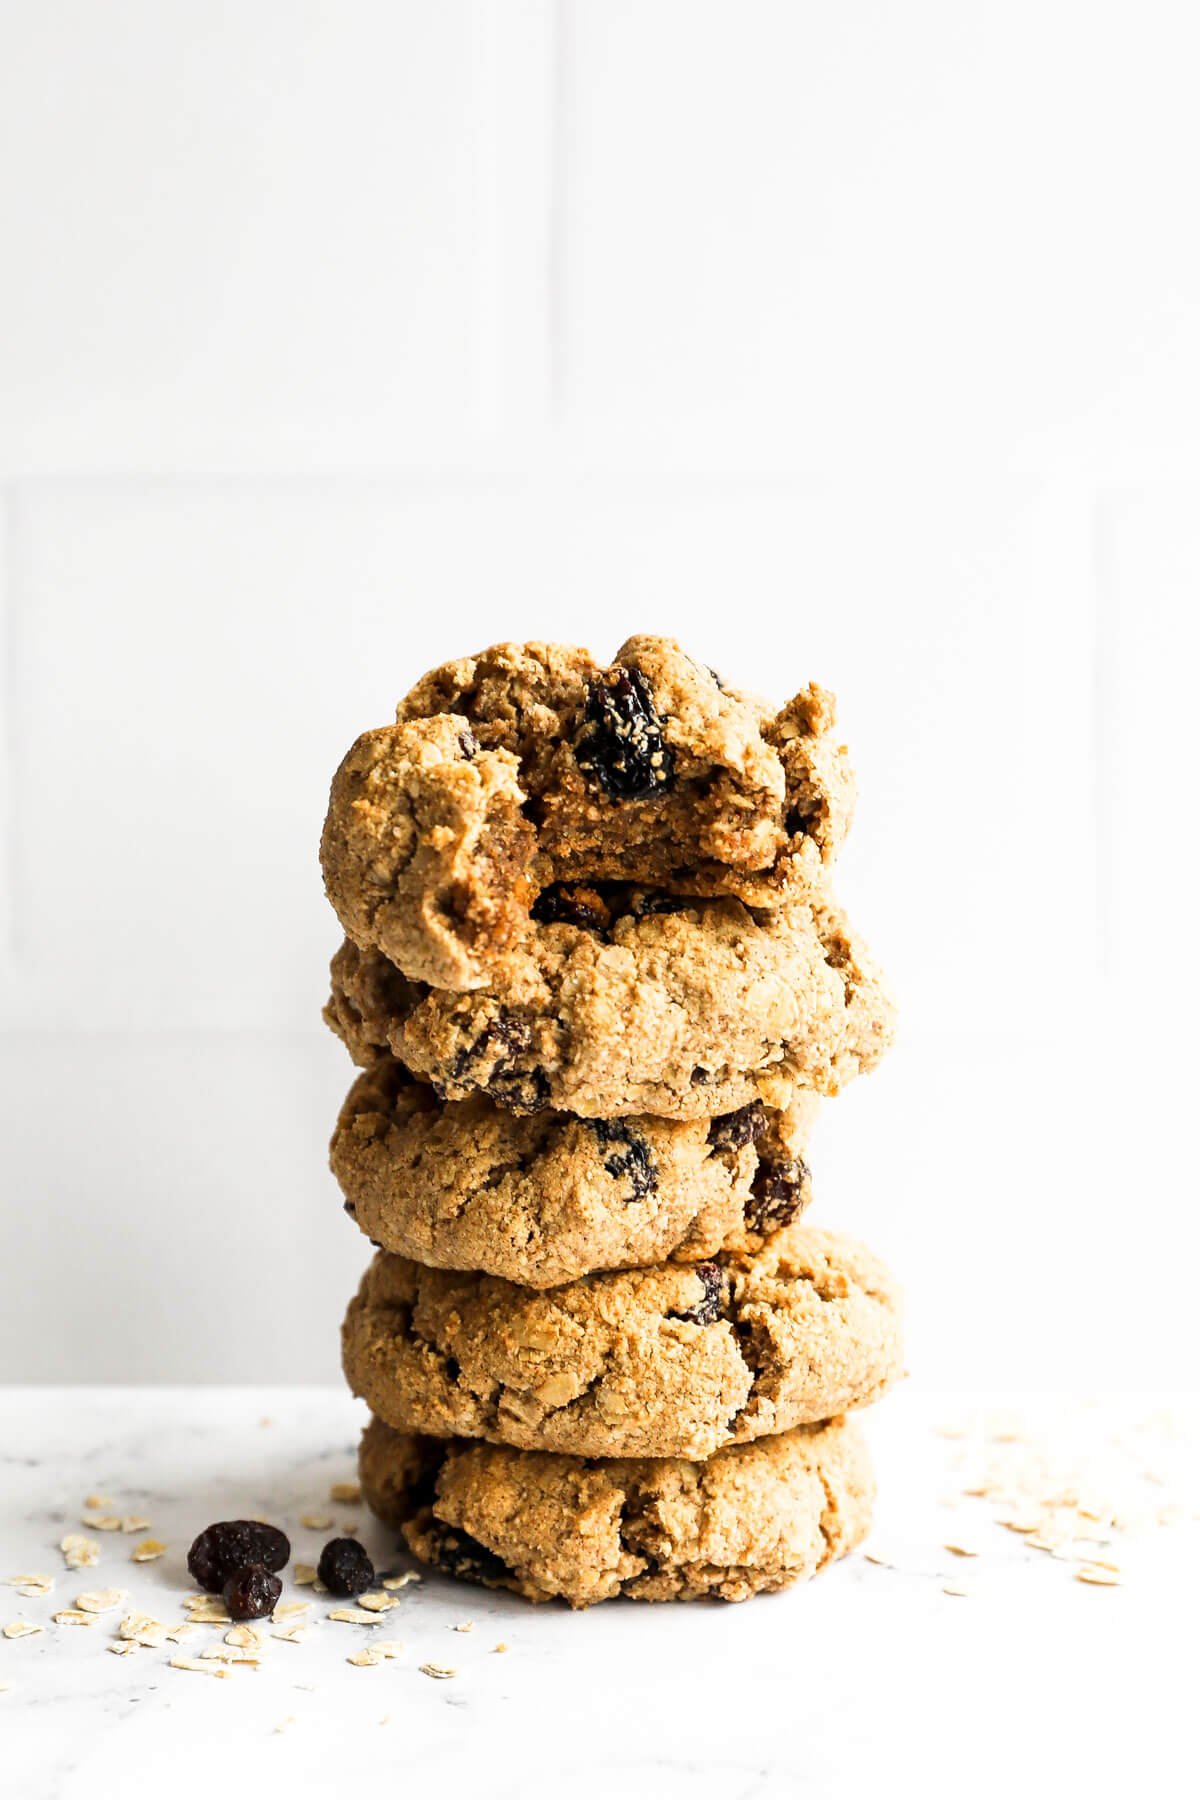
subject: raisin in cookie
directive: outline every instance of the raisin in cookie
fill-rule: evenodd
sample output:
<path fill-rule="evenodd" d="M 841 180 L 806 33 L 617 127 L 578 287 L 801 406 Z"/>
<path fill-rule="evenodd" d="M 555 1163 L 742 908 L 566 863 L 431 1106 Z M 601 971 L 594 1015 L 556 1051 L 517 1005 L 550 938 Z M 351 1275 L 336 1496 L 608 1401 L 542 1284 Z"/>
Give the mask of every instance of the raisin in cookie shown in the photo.
<path fill-rule="evenodd" d="M 552 1287 L 598 1270 L 639 1267 L 668 1259 L 694 1263 L 727 1248 L 749 1250 L 801 1215 L 812 1193 L 804 1155 L 818 1103 L 814 1095 L 797 1093 L 783 1112 L 756 1103 L 710 1121 L 671 1121 L 642 1115 L 605 1121 L 549 1111 L 519 1116 L 477 1094 L 461 1102 L 443 1102 L 392 1058 L 383 1058 L 357 1080 L 346 1100 L 331 1145 L 331 1164 L 357 1224 L 377 1246 L 430 1266 L 483 1271 L 532 1288 Z"/>
<path fill-rule="evenodd" d="M 844 747 L 835 742 L 833 699 L 814 685 L 777 712 L 728 688 L 669 639 L 636 636 L 624 644 L 609 668 L 572 646 L 506 644 L 433 671 L 397 706 L 397 722 L 359 737 L 334 777 L 321 849 L 328 895 L 349 938 L 363 949 L 378 949 L 411 978 L 456 990 L 488 985 L 498 959 L 561 903 L 550 888 L 609 881 L 633 882 L 698 896 L 731 895 L 766 909 L 808 893 L 839 848 L 849 826 L 855 790 Z"/>
<path fill-rule="evenodd" d="M 343 1364 L 350 1387 L 396 1430 L 439 1436 L 470 1437 L 583 1456 L 709 1456 L 723 1446 L 781 1432 L 871 1403 L 896 1378 L 900 1365 L 898 1298 L 887 1272 L 863 1246 L 834 1234 L 792 1225 L 750 1255 L 723 1254 L 709 1262 L 596 1275 L 538 1293 L 493 1277 L 429 1269 L 400 1256 L 377 1254 L 343 1323 Z"/>
<path fill-rule="evenodd" d="M 795 1085 L 829 1094 L 878 1061 L 892 1039 L 893 1007 L 877 969 L 839 910 L 826 903 L 799 903 L 760 915 L 734 900 L 671 902 L 672 910 L 657 910 L 635 889 L 626 910 L 604 928 L 563 921 L 513 948 L 503 960 L 503 981 L 492 991 L 450 992 L 411 982 L 382 955 L 346 942 L 334 958 L 327 1020 L 363 1066 L 388 1050 L 453 1100 L 480 1090 L 514 1111 L 533 1112 L 547 1106 L 595 1118 L 647 1113 L 676 1120 L 718 1115 Z"/>
<path fill-rule="evenodd" d="M 673 1458 L 590 1461 L 571 1456 L 405 1436 L 374 1419 L 364 1433 L 358 1460 L 364 1499 L 382 1520 L 402 1530 L 408 1546 L 420 1560 L 454 1576 L 514 1591 L 534 1601 L 561 1597 L 577 1608 L 621 1595 L 646 1600 L 718 1598 L 734 1602 L 805 1579 L 864 1540 L 869 1527 L 875 1489 L 865 1444 L 857 1425 L 842 1418 L 723 1450 L 704 1463 Z"/>

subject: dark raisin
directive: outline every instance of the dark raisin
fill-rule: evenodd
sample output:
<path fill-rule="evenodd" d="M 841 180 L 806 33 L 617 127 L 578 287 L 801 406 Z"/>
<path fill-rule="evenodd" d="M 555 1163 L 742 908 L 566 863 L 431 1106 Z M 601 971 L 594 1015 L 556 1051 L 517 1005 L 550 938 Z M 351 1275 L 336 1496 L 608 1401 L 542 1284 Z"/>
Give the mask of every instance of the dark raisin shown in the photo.
<path fill-rule="evenodd" d="M 356 1217 L 356 1206 L 354 1202 L 348 1199 L 343 1201 L 343 1209 L 350 1217 Z"/>
<path fill-rule="evenodd" d="M 458 733 L 458 742 L 463 755 L 468 760 L 472 760 L 479 750 L 478 741 L 469 726 Z"/>
<path fill-rule="evenodd" d="M 690 1080 L 691 1086 L 700 1086 L 709 1084 L 712 1079 L 712 1072 L 701 1065 L 697 1065 L 692 1070 Z"/>
<path fill-rule="evenodd" d="M 719 1151 L 735 1151 L 748 1144 L 755 1143 L 767 1128 L 767 1118 L 765 1110 L 761 1103 L 756 1101 L 748 1104 L 735 1112 L 715 1118 L 710 1123 L 707 1140 L 710 1146 Z"/>
<path fill-rule="evenodd" d="M 497 1067 L 506 1063 L 511 1064 L 515 1056 L 529 1046 L 530 1028 L 525 1022 L 502 1014 L 487 1022 L 477 1037 L 458 1051 L 450 1070 L 451 1080 L 472 1080 L 476 1065 L 484 1063 L 495 1053 L 494 1060 Z"/>
<path fill-rule="evenodd" d="M 584 727 L 576 744 L 576 756 L 581 767 L 595 776 L 605 791 L 616 800 L 645 799 L 669 785 L 674 775 L 674 754 L 666 743 L 649 686 L 639 669 L 616 669 L 605 679 L 590 684 L 584 714 Z"/>
<path fill-rule="evenodd" d="M 220 1592 L 231 1574 L 252 1564 L 260 1564 L 270 1572 L 284 1568 L 290 1557 L 290 1542 L 283 1532 L 272 1526 L 251 1520 L 215 1522 L 199 1534 L 191 1545 L 187 1562 L 189 1573 L 201 1588 L 210 1593 Z"/>
<path fill-rule="evenodd" d="M 486 1584 L 499 1583 L 511 1578 L 511 1571 L 503 1560 L 472 1536 L 433 1519 L 429 1525 L 423 1548 L 436 1568 L 454 1577 Z"/>
<path fill-rule="evenodd" d="M 503 1014 L 489 1022 L 474 1042 L 457 1053 L 450 1071 L 451 1080 L 482 1089 L 513 1112 L 535 1113 L 544 1109 L 549 1099 L 549 1082 L 541 1069 L 519 1069 L 517 1060 L 529 1049 L 532 1034 L 528 1022 Z"/>
<path fill-rule="evenodd" d="M 655 915 L 677 914 L 694 907 L 696 901 L 683 897 L 636 890 L 629 895 L 626 910 L 628 915 L 639 918 Z"/>
<path fill-rule="evenodd" d="M 803 1159 L 788 1159 L 774 1162 L 763 1160 L 752 1182 L 751 1196 L 745 1204 L 744 1217 L 750 1229 L 765 1234 L 778 1230 L 789 1223 L 802 1212 L 807 1202 L 807 1188 L 811 1173 Z"/>
<path fill-rule="evenodd" d="M 352 1538 L 336 1538 L 328 1542 L 322 1550 L 317 1569 L 318 1578 L 331 1593 L 340 1596 L 353 1596 L 370 1588 L 375 1580 L 375 1570 L 370 1558 L 361 1543 Z"/>
<path fill-rule="evenodd" d="M 555 884 L 543 890 L 536 899 L 531 910 L 533 919 L 542 924 L 564 923 L 593 931 L 604 931 L 611 921 L 611 913 L 601 894 L 595 888 L 565 884 Z"/>
<path fill-rule="evenodd" d="M 616 1146 L 613 1154 L 605 1159 L 605 1170 L 616 1179 L 629 1178 L 631 1189 L 627 1203 L 643 1198 L 657 1189 L 658 1181 L 657 1171 L 651 1158 L 648 1142 L 622 1119 L 586 1121 L 601 1143 Z"/>
<path fill-rule="evenodd" d="M 252 1563 L 231 1573 L 223 1585 L 222 1594 L 231 1619 L 238 1621 L 264 1617 L 272 1612 L 282 1590 L 281 1580 L 261 1563 Z"/>
<path fill-rule="evenodd" d="M 698 1263 L 691 1272 L 698 1276 L 703 1286 L 703 1296 L 696 1306 L 685 1312 L 670 1315 L 682 1321 L 705 1325 L 713 1323 L 722 1315 L 726 1301 L 727 1286 L 725 1273 L 717 1263 Z"/>

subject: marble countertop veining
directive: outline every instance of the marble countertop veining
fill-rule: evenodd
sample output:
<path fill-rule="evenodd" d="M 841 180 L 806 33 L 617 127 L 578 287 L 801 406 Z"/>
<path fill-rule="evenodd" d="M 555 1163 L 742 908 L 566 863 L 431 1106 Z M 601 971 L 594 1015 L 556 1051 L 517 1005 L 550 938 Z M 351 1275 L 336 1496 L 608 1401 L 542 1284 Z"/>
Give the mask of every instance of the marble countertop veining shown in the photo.
<path fill-rule="evenodd" d="M 409 1566 L 361 1506 L 330 1501 L 331 1483 L 352 1479 L 361 1408 L 336 1389 L 0 1389 L 0 1581 L 28 1572 L 54 1576 L 54 1592 L 38 1597 L 0 1586 L 0 1627 L 22 1618 L 43 1629 L 0 1644 L 0 1788 L 20 1800 L 253 1791 L 326 1793 L 371 1780 L 407 1795 L 485 1791 L 490 1800 L 654 1795 L 656 1800 L 743 1800 L 773 1794 L 870 1795 L 913 1781 L 923 1794 L 1185 1792 L 1194 1771 L 1191 1623 L 1200 1593 L 1196 1395 L 1074 1403 L 1045 1397 L 928 1395 L 910 1385 L 869 1417 L 882 1494 L 870 1545 L 808 1586 L 734 1607 L 607 1604 L 580 1615 L 428 1576 L 403 1590 L 378 1629 L 329 1621 L 333 1602 L 285 1580 L 284 1599 L 313 1601 L 303 1642 L 267 1640 L 263 1663 L 214 1679 L 169 1664 L 222 1641 L 222 1627 L 201 1626 L 183 1643 L 109 1654 L 124 1614 L 138 1610 L 172 1624 L 184 1618 L 187 1544 L 212 1519 L 261 1513 L 289 1530 L 295 1559 L 313 1562 L 327 1531 L 300 1525 L 310 1513 L 355 1522 L 380 1567 Z M 150 1521 L 149 1533 L 99 1532 L 80 1523 L 89 1494 Z M 84 1590 L 122 1588 L 123 1603 L 88 1626 L 52 1622 Z M 98 1542 L 97 1566 L 70 1571 L 57 1546 L 73 1530 Z M 362 1668 L 346 1661 L 374 1636 L 403 1642 L 397 1659 Z M 130 1561 L 140 1536 L 166 1543 L 159 1560 Z M 454 1667 L 445 1681 L 421 1674 L 424 1662 Z M 1068 1472 L 1029 1447 L 1031 1431 Z M 1045 1508 L 1067 1496 L 1071 1520 Z"/>

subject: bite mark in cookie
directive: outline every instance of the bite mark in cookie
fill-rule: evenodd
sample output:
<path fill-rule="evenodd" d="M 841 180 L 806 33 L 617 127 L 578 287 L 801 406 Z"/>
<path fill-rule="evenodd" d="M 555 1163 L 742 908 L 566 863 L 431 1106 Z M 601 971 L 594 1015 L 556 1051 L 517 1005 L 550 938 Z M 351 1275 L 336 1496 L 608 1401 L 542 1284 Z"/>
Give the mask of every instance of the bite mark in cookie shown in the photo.
<path fill-rule="evenodd" d="M 725 687 L 669 639 L 630 638 L 607 668 L 572 646 L 505 644 L 430 673 L 399 704 L 396 724 L 367 732 L 354 744 L 334 778 L 322 845 L 326 889 L 349 938 L 364 950 L 377 949 L 413 979 L 465 991 L 501 981 L 508 950 L 556 914 L 539 893 L 616 881 L 699 897 L 733 896 L 763 908 L 786 905 L 818 888 L 849 827 L 854 787 L 844 749 L 835 742 L 832 698 L 812 686 L 779 712 Z"/>

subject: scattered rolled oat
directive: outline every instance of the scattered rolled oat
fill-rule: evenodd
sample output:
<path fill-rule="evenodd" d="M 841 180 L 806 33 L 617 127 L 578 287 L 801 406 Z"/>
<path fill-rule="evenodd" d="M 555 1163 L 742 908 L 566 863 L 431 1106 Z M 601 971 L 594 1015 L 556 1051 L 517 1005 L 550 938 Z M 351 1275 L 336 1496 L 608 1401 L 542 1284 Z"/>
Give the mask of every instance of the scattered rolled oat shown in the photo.
<path fill-rule="evenodd" d="M 378 1590 L 371 1590 L 357 1595 L 357 1605 L 373 1612 L 382 1613 L 400 1604 L 392 1594 Z"/>
<path fill-rule="evenodd" d="M 395 1576 L 383 1577 L 381 1584 L 383 1588 L 389 1591 L 398 1591 L 410 1584 L 421 1581 L 421 1577 L 418 1573 L 411 1571 Z"/>
<path fill-rule="evenodd" d="M 134 1547 L 131 1553 L 131 1560 L 136 1563 L 145 1563 L 156 1559 L 162 1556 L 167 1548 L 166 1544 L 154 1538 L 146 1538 Z"/>
<path fill-rule="evenodd" d="M 85 1509 L 101 1511 L 110 1507 L 114 1504 L 110 1496 L 94 1493 L 87 1496 L 83 1503 Z"/>
<path fill-rule="evenodd" d="M 97 1621 L 97 1614 L 77 1608 L 69 1608 L 55 1612 L 52 1616 L 53 1621 L 60 1624 L 81 1625 L 94 1625 Z"/>
<path fill-rule="evenodd" d="M 301 1516 L 300 1523 L 306 1529 L 321 1531 L 331 1526 L 333 1522 L 331 1515 L 310 1513 Z"/>
<path fill-rule="evenodd" d="M 299 1643 L 304 1641 L 307 1635 L 307 1626 L 303 1623 L 297 1623 L 272 1632 L 273 1637 L 282 1641 L 293 1643 Z"/>
<path fill-rule="evenodd" d="M 85 1512 L 82 1518 L 81 1523 L 90 1528 L 104 1532 L 119 1531 L 121 1527 L 121 1520 L 118 1515 L 94 1512 Z"/>
<path fill-rule="evenodd" d="M 344 1520 L 339 1529 L 344 1536 L 351 1537 L 356 1537 L 359 1530 L 359 1521 L 356 1519 Z"/>
<path fill-rule="evenodd" d="M 506 1642 L 501 1641 L 494 1644 L 492 1653 L 497 1654 L 506 1653 L 509 1647 Z"/>
<path fill-rule="evenodd" d="M 451 1628 L 458 1633 L 471 1633 L 474 1629 L 474 1620 L 466 1620 L 456 1624 Z"/>
<path fill-rule="evenodd" d="M 120 1522 L 120 1528 L 123 1533 L 128 1534 L 138 1533 L 149 1529 L 151 1523 L 148 1518 L 138 1515 L 123 1516 Z"/>
<path fill-rule="evenodd" d="M 144 1613 L 132 1613 L 123 1619 L 118 1628 L 120 1638 L 151 1648 L 160 1647 L 168 1633 L 163 1623 Z"/>
<path fill-rule="evenodd" d="M 437 1664 L 431 1662 L 420 1665 L 420 1672 L 433 1679 L 441 1680 L 455 1678 L 458 1672 L 456 1668 Z"/>
<path fill-rule="evenodd" d="M 1112 1586 L 1122 1586 L 1122 1578 L 1120 1573 L 1110 1566 L 1083 1564 L 1075 1570 L 1075 1579 L 1089 1585 Z"/>
<path fill-rule="evenodd" d="M 99 1559 L 99 1547 L 94 1541 L 78 1533 L 69 1533 L 61 1539 L 60 1547 L 65 1559 L 67 1567 L 73 1569 L 95 1566 Z"/>
<path fill-rule="evenodd" d="M 227 1608 L 222 1600 L 216 1596 L 203 1595 L 198 1599 L 191 1599 L 186 1602 L 189 1622 L 203 1624 L 229 1624 L 233 1622 Z"/>
<path fill-rule="evenodd" d="M 950 1584 L 943 1587 L 942 1592 L 947 1595 L 953 1597 L 969 1597 L 970 1590 L 964 1587 Z"/>
<path fill-rule="evenodd" d="M 297 1617 L 310 1611 L 311 1607 L 309 1602 L 292 1601 L 276 1604 L 271 1617 L 273 1622 L 282 1622 L 288 1619 Z"/>
<path fill-rule="evenodd" d="M 336 1503 L 358 1503 L 361 1499 L 361 1487 L 359 1481 L 336 1481 L 330 1487 L 330 1499 Z"/>
<path fill-rule="evenodd" d="M 377 1666 L 384 1661 L 396 1658 L 403 1650 L 402 1642 L 395 1640 L 380 1640 L 346 1658 L 351 1665 L 364 1667 Z"/>
<path fill-rule="evenodd" d="M 298 1562 L 293 1566 L 292 1577 L 295 1584 L 301 1586 L 315 1584 L 317 1577 L 316 1567 L 302 1562 Z"/>
<path fill-rule="evenodd" d="M 383 1622 L 381 1616 L 376 1613 L 357 1607 L 333 1608 L 327 1616 L 332 1621 L 378 1626 Z"/>
<path fill-rule="evenodd" d="M 0 1693 L 9 1692 L 13 1690 L 14 1684 L 8 1680 L 0 1681 Z"/>
<path fill-rule="evenodd" d="M 76 1599 L 76 1607 L 87 1613 L 100 1614 L 113 1610 L 119 1606 L 125 1598 L 124 1591 L 115 1588 L 100 1590 L 94 1590 L 79 1594 Z"/>
<path fill-rule="evenodd" d="M 54 1577 L 47 1575 L 30 1573 L 7 1578 L 5 1585 L 13 1586 L 23 1597 L 36 1598 L 44 1597 L 54 1590 Z"/>
<path fill-rule="evenodd" d="M 264 1640 L 262 1634 L 249 1624 L 242 1623 L 233 1626 L 224 1635 L 224 1643 L 244 1650 L 257 1650 L 262 1648 Z"/>
<path fill-rule="evenodd" d="M 169 1667 L 176 1669 L 202 1673 L 220 1678 L 228 1678 L 230 1671 L 223 1663 L 184 1656 L 170 1658 Z"/>
<path fill-rule="evenodd" d="M 944 1548 L 953 1555 L 964 1558 L 975 1558 L 981 1553 L 977 1547 L 954 1541 L 945 1543 Z"/>
<path fill-rule="evenodd" d="M 173 1642 L 181 1642 L 195 1631 L 195 1626 L 189 1622 L 182 1622 L 166 1630 L 165 1637 Z"/>
<path fill-rule="evenodd" d="M 135 1653 L 138 1646 L 135 1641 L 120 1638 L 110 1642 L 107 1646 L 108 1652 L 123 1656 Z"/>
<path fill-rule="evenodd" d="M 17 1619 L 7 1624 L 2 1628 L 4 1637 L 8 1639 L 16 1639 L 40 1633 L 44 1629 L 41 1625 L 22 1619 Z"/>
<path fill-rule="evenodd" d="M 211 1661 L 219 1661 L 226 1664 L 258 1666 L 263 1660 L 260 1654 L 254 1650 L 246 1651 L 227 1647 L 223 1645 L 210 1645 L 200 1652 L 201 1659 Z"/>

